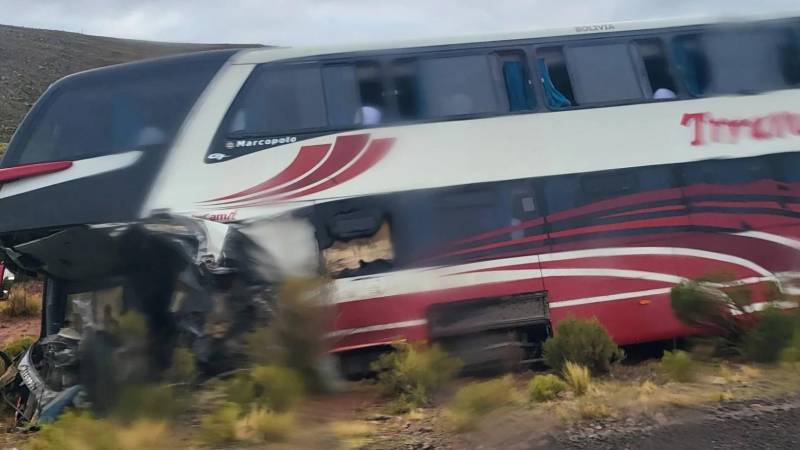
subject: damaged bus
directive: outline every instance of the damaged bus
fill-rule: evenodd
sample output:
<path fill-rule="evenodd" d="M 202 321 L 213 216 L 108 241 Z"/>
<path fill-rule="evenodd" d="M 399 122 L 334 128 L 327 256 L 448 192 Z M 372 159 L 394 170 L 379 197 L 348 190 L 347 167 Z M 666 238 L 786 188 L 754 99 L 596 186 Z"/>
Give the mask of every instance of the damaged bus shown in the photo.
<path fill-rule="evenodd" d="M 674 318 L 668 296 L 674 284 L 716 272 L 733 273 L 733 285 L 777 286 L 784 295 L 800 294 L 800 17 L 786 16 L 721 22 L 697 20 L 609 24 L 546 32 L 333 49 L 254 49 L 212 52 L 115 66 L 70 76 L 52 85 L 21 124 L 0 166 L 0 240 L 5 264 L 14 271 L 41 274 L 46 280 L 42 338 L 17 366 L 32 399 L 21 414 L 47 414 L 47 405 L 84 383 L 80 371 L 102 378 L 122 355 L 102 331 L 128 309 L 142 310 L 158 342 L 191 345 L 200 366 L 227 367 L 225 338 L 250 328 L 254 318 L 270 314 L 265 292 L 281 278 L 324 274 L 331 278 L 330 301 L 334 312 L 326 343 L 345 374 L 363 373 L 372 357 L 397 339 L 436 341 L 471 365 L 514 365 L 537 360 L 553 326 L 568 315 L 598 319 L 620 345 L 671 339 L 694 332 Z M 769 289 L 754 290 L 753 311 L 772 300 Z M 167 364 L 167 344 L 150 352 L 152 364 Z M 104 354 L 87 368 L 81 353 Z"/>

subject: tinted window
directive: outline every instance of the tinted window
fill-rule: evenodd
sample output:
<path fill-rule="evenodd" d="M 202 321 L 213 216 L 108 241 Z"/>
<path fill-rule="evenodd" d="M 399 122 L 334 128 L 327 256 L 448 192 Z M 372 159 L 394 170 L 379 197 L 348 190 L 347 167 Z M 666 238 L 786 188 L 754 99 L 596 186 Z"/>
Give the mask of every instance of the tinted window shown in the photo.
<path fill-rule="evenodd" d="M 240 94 L 232 110 L 231 120 L 228 131 L 233 134 L 250 134 L 271 135 L 327 127 L 327 121 L 321 72 L 318 66 L 288 66 L 282 68 L 266 66 L 257 69 Z M 341 88 L 343 75 L 338 73 Z"/>
<path fill-rule="evenodd" d="M 196 55 L 171 60 L 142 63 L 94 71 L 68 78 L 55 84 L 42 98 L 20 128 L 3 162 L 8 165 L 60 160 L 72 160 L 126 151 L 147 146 L 165 145 L 171 142 L 183 122 L 185 117 L 210 80 L 231 53 Z"/>
<path fill-rule="evenodd" d="M 429 59 L 421 60 L 418 64 L 418 74 L 420 90 L 422 97 L 422 112 L 424 117 L 437 118 L 442 117 L 494 113 L 507 110 L 507 106 L 498 98 L 489 58 L 484 55 Z"/>
<path fill-rule="evenodd" d="M 587 104 L 608 102 L 629 101 L 643 98 L 645 89 L 641 86 L 639 75 L 633 61 L 630 45 L 626 44 L 612 44 L 610 45 L 596 45 L 580 47 L 566 47 L 565 52 L 570 72 L 572 77 L 573 89 L 578 104 Z"/>
<path fill-rule="evenodd" d="M 549 212 L 553 213 L 577 207 L 598 201 L 644 192 L 667 189 L 674 187 L 675 183 L 671 168 L 664 166 L 655 166 L 578 175 L 567 175 L 549 178 L 545 184 L 545 191 Z"/>
<path fill-rule="evenodd" d="M 712 160 L 689 164 L 683 168 L 684 179 L 687 184 L 709 183 L 712 184 L 732 184 L 747 183 L 765 179 L 769 179 L 773 178 L 771 169 L 766 160 L 751 158 L 748 159 Z"/>
<path fill-rule="evenodd" d="M 416 74 L 416 66 L 414 60 L 400 60 L 393 63 L 391 67 L 392 78 L 394 85 L 394 96 L 396 101 L 397 113 L 400 119 L 415 119 L 421 116 L 419 101 L 420 97 Z"/>
<path fill-rule="evenodd" d="M 779 169 L 781 180 L 786 181 L 800 181 L 800 153 L 794 152 L 781 155 L 777 157 L 777 166 Z"/>
<path fill-rule="evenodd" d="M 329 125 L 336 127 L 344 127 L 353 125 L 356 120 L 360 105 L 360 95 L 358 91 L 358 83 L 355 66 L 350 65 L 335 65 L 323 67 L 323 75 L 325 82 L 325 102 L 327 105 L 328 121 Z"/>
<path fill-rule="evenodd" d="M 759 92 L 783 88 L 800 82 L 800 69 L 798 65 L 800 54 L 796 35 L 791 29 L 778 27 L 772 28 L 750 26 L 720 29 L 703 34 L 696 34 L 679 37 L 675 43 L 675 54 L 681 71 L 692 94 L 697 96 L 704 95 Z"/>

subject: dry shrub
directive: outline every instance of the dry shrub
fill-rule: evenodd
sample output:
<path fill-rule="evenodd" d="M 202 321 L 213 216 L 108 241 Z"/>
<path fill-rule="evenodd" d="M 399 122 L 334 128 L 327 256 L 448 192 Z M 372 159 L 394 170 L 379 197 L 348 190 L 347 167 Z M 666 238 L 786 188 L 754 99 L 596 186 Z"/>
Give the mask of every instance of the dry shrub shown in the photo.
<path fill-rule="evenodd" d="M 23 337 L 13 341 L 5 346 L 3 350 L 6 354 L 12 358 L 12 359 L 26 351 L 35 341 L 35 339 L 30 337 Z"/>
<path fill-rule="evenodd" d="M 276 366 L 258 366 L 234 378 L 227 386 L 227 394 L 230 401 L 246 406 L 250 404 L 279 412 L 284 412 L 290 409 L 304 394 L 305 388 L 300 375 L 295 370 Z"/>
<path fill-rule="evenodd" d="M 200 426 L 200 440 L 206 444 L 213 446 L 235 441 L 236 437 L 236 426 L 241 414 L 242 408 L 238 404 L 229 402 L 224 404 L 220 407 L 210 414 L 202 418 Z"/>
<path fill-rule="evenodd" d="M 660 369 L 666 374 L 670 380 L 678 382 L 691 382 L 696 378 L 697 372 L 697 365 L 689 353 L 679 350 L 673 351 L 665 351 L 660 362 Z"/>
<path fill-rule="evenodd" d="M 319 372 L 320 362 L 327 354 L 325 334 L 330 327 L 330 316 L 327 304 L 328 285 L 326 279 L 286 279 L 277 290 L 273 320 L 268 327 L 257 328 L 245 336 L 245 351 L 251 363 L 258 365 L 278 365 L 288 367 L 298 372 L 309 390 L 324 390 L 325 381 Z"/>
<path fill-rule="evenodd" d="M 528 387 L 529 399 L 534 402 L 543 402 L 555 399 L 559 394 L 567 389 L 567 384 L 557 376 L 552 374 L 548 374 L 546 375 L 536 375 L 529 383 Z"/>
<path fill-rule="evenodd" d="M 2 160 L 2 158 L 4 155 L 8 144 L 4 143 L 0 143 L 0 160 Z"/>
<path fill-rule="evenodd" d="M 228 443 L 241 442 L 260 443 L 285 441 L 290 435 L 294 428 L 294 416 L 290 413 L 278 413 L 262 408 L 253 407 L 247 414 L 243 414 L 243 408 L 235 403 L 227 402 L 210 414 L 202 418 L 200 428 L 200 438 L 203 443 L 212 446 L 217 446 Z"/>
<path fill-rule="evenodd" d="M 166 448 L 176 448 L 177 443 L 173 441 L 173 434 L 165 422 L 146 419 L 123 425 L 108 419 L 96 419 L 87 414 L 77 414 L 73 412 L 65 412 L 54 424 L 46 425 L 28 442 L 25 448 L 31 450 L 62 450 L 66 449 L 87 450 L 162 450 Z"/>
<path fill-rule="evenodd" d="M 142 342 L 147 338 L 148 332 L 148 327 L 146 319 L 144 315 L 136 310 L 130 309 L 119 316 L 112 332 L 121 339 L 125 341 Z"/>
<path fill-rule="evenodd" d="M 40 315 L 42 303 L 41 292 L 33 287 L 31 283 L 19 283 L 12 286 L 10 290 L 8 299 L 3 306 L 2 312 L 5 316 L 10 318 L 25 317 L 35 317 Z"/>
<path fill-rule="evenodd" d="M 336 438 L 337 444 L 336 448 L 342 450 L 349 450 L 362 449 L 369 443 L 374 431 L 374 427 L 368 423 L 353 421 L 338 421 L 327 425 L 328 432 Z"/>
<path fill-rule="evenodd" d="M 584 320 L 568 317 L 558 323 L 555 336 L 547 340 L 544 345 L 544 358 L 547 365 L 557 370 L 563 370 L 567 361 L 578 363 L 588 367 L 594 373 L 603 373 L 608 371 L 612 363 L 621 360 L 624 356 L 623 352 L 613 341 L 608 334 L 606 329 L 594 318 L 590 320 Z"/>
<path fill-rule="evenodd" d="M 146 384 L 127 386 L 122 390 L 112 412 L 113 417 L 126 423 L 140 419 L 152 419 L 169 420 L 174 418 L 186 408 L 188 399 L 181 396 L 175 388 L 165 385 Z"/>
<path fill-rule="evenodd" d="M 567 384 L 576 396 L 582 396 L 587 392 L 591 383 L 591 374 L 589 369 L 585 366 L 568 360 L 564 366 L 563 374 Z"/>
<path fill-rule="evenodd" d="M 453 379 L 462 367 L 459 360 L 446 354 L 441 348 L 436 345 L 427 347 L 422 344 L 394 343 L 394 351 L 381 355 L 379 359 L 372 364 L 371 369 L 378 373 L 378 384 L 384 394 L 393 398 L 392 408 L 397 412 L 406 412 L 417 407 L 430 404 L 432 394 L 439 390 Z"/>
<path fill-rule="evenodd" d="M 462 431 L 473 427 L 478 420 L 490 412 L 514 402 L 515 392 L 513 380 L 509 375 L 502 378 L 469 384 L 459 389 L 448 405 L 447 410 L 450 421 L 456 430 Z"/>
<path fill-rule="evenodd" d="M 294 426 L 294 416 L 290 413 L 277 413 L 261 408 L 253 408 L 249 413 L 234 423 L 234 440 L 239 441 L 255 443 L 274 442 L 282 442 L 287 440 L 292 433 Z"/>
<path fill-rule="evenodd" d="M 191 383 L 197 375 L 196 361 L 194 355 L 190 349 L 182 347 L 176 347 L 173 352 L 170 366 L 165 373 L 165 379 L 174 383 Z"/>

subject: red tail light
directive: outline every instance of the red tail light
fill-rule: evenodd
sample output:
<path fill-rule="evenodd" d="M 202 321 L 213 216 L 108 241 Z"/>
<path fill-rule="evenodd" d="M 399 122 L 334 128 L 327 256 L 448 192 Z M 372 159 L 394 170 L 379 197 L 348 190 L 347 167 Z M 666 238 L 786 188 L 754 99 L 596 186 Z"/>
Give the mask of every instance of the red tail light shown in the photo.
<path fill-rule="evenodd" d="M 51 162 L 30 164 L 6 168 L 0 168 L 0 183 L 3 183 L 21 179 L 65 170 L 69 168 L 73 165 L 73 161 L 59 161 L 55 162 Z"/>

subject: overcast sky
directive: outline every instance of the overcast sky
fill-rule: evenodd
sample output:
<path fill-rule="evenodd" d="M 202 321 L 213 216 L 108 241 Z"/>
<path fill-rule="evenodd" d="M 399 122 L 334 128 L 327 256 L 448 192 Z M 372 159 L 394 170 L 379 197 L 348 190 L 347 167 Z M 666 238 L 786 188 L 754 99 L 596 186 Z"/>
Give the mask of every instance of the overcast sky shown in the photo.
<path fill-rule="evenodd" d="M 323 44 L 480 33 L 485 32 L 521 30 L 623 20 L 684 16 L 759 13 L 800 9 L 799 0 L 476 0 L 0 0 L 0 23 L 127 38 L 190 42 L 229 43 L 255 43 L 283 45 Z"/>

